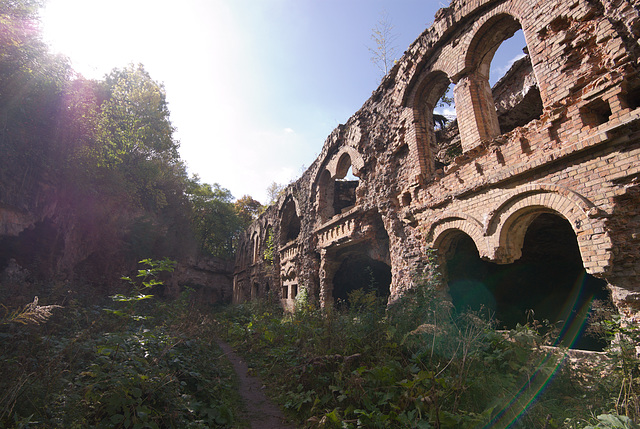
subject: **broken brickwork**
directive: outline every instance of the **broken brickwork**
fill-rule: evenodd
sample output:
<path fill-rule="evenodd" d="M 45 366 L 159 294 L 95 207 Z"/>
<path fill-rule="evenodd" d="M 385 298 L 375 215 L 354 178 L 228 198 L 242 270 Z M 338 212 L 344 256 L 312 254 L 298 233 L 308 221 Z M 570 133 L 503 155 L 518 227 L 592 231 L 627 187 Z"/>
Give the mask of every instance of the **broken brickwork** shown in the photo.
<path fill-rule="evenodd" d="M 450 6 L 437 12 L 433 25 L 414 42 L 358 112 L 329 135 L 318 158 L 246 232 L 238 250 L 234 278 L 234 301 L 239 302 L 271 294 L 279 297 L 289 308 L 301 287 L 326 306 L 356 282 L 356 271 L 367 271 L 377 285 L 386 281 L 390 303 L 414 285 L 415 279 L 427 259 L 429 249 L 435 249 L 445 272 L 454 265 L 465 248 L 478 259 L 461 265 L 472 279 L 474 266 L 493 272 L 528 260 L 545 261 L 546 234 L 568 235 L 566 248 L 546 247 L 561 259 L 574 245 L 579 267 L 591 278 L 604 280 L 618 310 L 631 319 L 640 316 L 640 43 L 640 0 L 453 0 Z M 498 46 L 521 28 L 529 53 L 492 89 L 488 81 L 490 63 Z M 457 120 L 440 130 L 434 127 L 433 110 L 450 84 L 455 84 L 453 92 Z M 273 259 L 264 257 L 271 234 Z M 358 180 L 343 180 L 350 169 Z M 510 287 L 517 292 L 519 277 Z M 449 271 L 448 278 L 459 277 L 457 272 Z"/>

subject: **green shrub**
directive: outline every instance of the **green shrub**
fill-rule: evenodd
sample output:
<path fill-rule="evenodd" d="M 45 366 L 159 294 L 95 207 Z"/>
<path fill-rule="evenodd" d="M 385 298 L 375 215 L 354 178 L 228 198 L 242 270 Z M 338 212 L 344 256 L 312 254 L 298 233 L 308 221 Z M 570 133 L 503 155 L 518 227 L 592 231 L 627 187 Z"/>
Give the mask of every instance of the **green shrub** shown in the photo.
<path fill-rule="evenodd" d="M 57 428 L 107 427 L 111 428 L 196 427 L 233 427 L 240 402 L 233 371 L 228 362 L 220 359 L 222 353 L 213 340 L 212 319 L 193 306 L 187 292 L 177 301 L 165 302 L 158 300 L 124 301 L 123 318 L 116 312 L 103 312 L 103 306 L 84 307 L 74 301 L 54 313 L 47 323 L 36 326 L 15 324 L 0 326 L 0 361 L 0 428 L 35 426 Z M 141 292 L 134 289 L 132 296 Z"/>
<path fill-rule="evenodd" d="M 441 292 L 440 279 L 435 263 L 430 261 L 413 289 L 389 307 L 373 293 L 354 291 L 349 297 L 349 306 L 328 307 L 322 310 L 305 305 L 297 306 L 294 314 L 287 314 L 270 302 L 253 302 L 226 308 L 215 316 L 220 323 L 220 331 L 248 360 L 252 369 L 258 372 L 291 417 L 306 427 L 341 428 L 507 428 L 559 428 L 568 421 L 581 422 L 569 427 L 583 427 L 591 421 L 593 413 L 606 411 L 601 393 L 567 369 L 565 350 L 542 347 L 547 339 L 537 331 L 542 325 L 536 322 L 508 331 L 496 331 L 492 318 L 482 312 L 458 314 Z"/>

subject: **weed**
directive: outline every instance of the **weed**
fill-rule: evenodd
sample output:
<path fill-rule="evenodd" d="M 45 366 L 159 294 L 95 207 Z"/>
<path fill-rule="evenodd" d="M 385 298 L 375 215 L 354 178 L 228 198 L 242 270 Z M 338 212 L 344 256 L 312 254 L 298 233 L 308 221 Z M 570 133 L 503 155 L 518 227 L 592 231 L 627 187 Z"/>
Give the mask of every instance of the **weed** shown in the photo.
<path fill-rule="evenodd" d="M 457 313 L 442 292 L 441 279 L 434 260 L 430 258 L 413 289 L 389 307 L 372 292 L 358 290 L 349 294 L 349 306 L 336 306 L 321 310 L 308 305 L 297 306 L 294 314 L 286 314 L 269 302 L 253 302 L 226 308 L 215 316 L 224 328 L 219 330 L 246 358 L 267 384 L 291 417 L 309 428 L 548 428 L 558 428 L 568 421 L 577 429 L 593 421 L 594 412 L 607 412 L 601 396 L 594 387 L 581 384 L 567 367 L 566 350 L 546 347 L 551 330 L 545 325 L 533 320 L 528 324 L 509 331 L 496 331 L 494 322 L 486 312 Z"/>
<path fill-rule="evenodd" d="M 0 325 L 0 361 L 0 428 L 33 426 L 78 428 L 85 427 L 133 428 L 186 427 L 233 427 L 239 401 L 234 373 L 228 363 L 219 359 L 222 354 L 212 338 L 212 319 L 193 306 L 193 301 L 187 292 L 171 303 L 158 300 L 116 300 L 124 317 L 115 312 L 104 312 L 102 306 L 82 306 L 74 302 L 69 303 L 62 314 L 54 314 L 47 323 L 38 325 L 8 324 Z M 139 272 L 140 287 L 146 288 L 155 270 L 167 265 L 151 261 L 150 272 Z M 130 296 L 137 297 L 142 291 L 133 286 Z"/>

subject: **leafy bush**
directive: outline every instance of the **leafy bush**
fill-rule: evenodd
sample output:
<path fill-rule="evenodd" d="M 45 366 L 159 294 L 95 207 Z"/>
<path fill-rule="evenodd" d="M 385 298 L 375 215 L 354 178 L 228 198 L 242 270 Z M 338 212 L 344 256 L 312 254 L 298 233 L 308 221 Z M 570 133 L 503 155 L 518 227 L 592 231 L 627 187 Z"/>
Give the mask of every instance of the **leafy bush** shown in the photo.
<path fill-rule="evenodd" d="M 143 289 L 157 283 L 152 277 L 172 264 L 166 261 L 145 261 L 150 268 L 138 271 L 142 283 L 131 281 L 136 285 L 131 294 L 115 296 L 126 308 L 105 312 L 103 306 L 85 307 L 73 302 L 54 313 L 46 324 L 35 326 L 15 323 L 0 325 L 0 361 L 0 428 L 25 426 L 78 428 L 83 427 L 133 428 L 188 427 L 232 427 L 239 402 L 234 374 L 228 362 L 219 360 L 223 353 L 212 340 L 212 320 L 194 307 L 188 292 L 174 302 L 139 300 Z"/>
<path fill-rule="evenodd" d="M 275 396 L 292 417 L 306 427 L 332 428 L 467 428 L 486 427 L 537 428 L 582 427 L 592 422 L 596 412 L 607 412 L 606 393 L 591 385 L 585 385 L 581 374 L 575 375 L 568 369 L 566 350 L 544 347 L 546 338 L 537 331 L 541 324 L 533 323 L 508 331 L 496 331 L 490 315 L 479 313 L 456 313 L 447 299 L 442 295 L 437 267 L 430 261 L 413 290 L 389 307 L 374 294 L 356 290 L 349 297 L 350 307 L 332 307 L 320 310 L 308 304 L 297 306 L 294 313 L 284 313 L 276 304 L 258 301 L 229 307 L 217 314 L 219 333 L 227 338 L 250 362 L 250 366 L 264 378 Z"/>

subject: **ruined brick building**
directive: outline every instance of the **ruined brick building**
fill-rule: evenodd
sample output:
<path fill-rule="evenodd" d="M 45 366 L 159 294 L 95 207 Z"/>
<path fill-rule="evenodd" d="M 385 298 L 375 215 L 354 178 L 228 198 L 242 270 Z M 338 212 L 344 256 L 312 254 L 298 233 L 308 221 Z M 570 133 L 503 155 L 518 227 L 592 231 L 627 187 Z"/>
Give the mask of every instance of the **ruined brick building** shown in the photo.
<path fill-rule="evenodd" d="M 556 320 L 595 298 L 613 300 L 618 310 L 629 318 L 640 318 L 640 0 L 453 0 L 450 6 L 437 12 L 433 25 L 414 42 L 358 112 L 329 135 L 318 158 L 246 232 L 238 249 L 234 278 L 234 301 L 239 302 L 275 293 L 289 307 L 302 286 L 324 305 L 343 299 L 354 288 L 372 286 L 393 301 L 413 285 L 432 248 L 438 253 L 448 293 L 456 306 L 483 304 L 493 309 L 504 324 L 520 322 L 526 309 L 533 308 L 537 316 Z M 520 29 L 524 35 L 527 54 L 492 89 L 488 81 L 490 63 L 499 45 Z M 448 86 L 452 85 L 457 120 L 443 126 L 434 125 L 434 110 Z M 350 169 L 357 180 L 344 180 Z"/>

